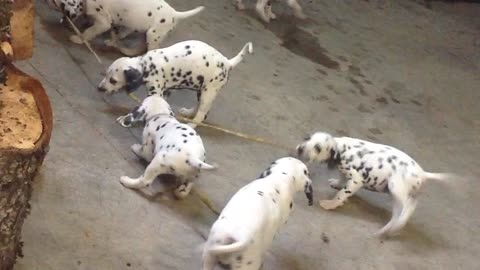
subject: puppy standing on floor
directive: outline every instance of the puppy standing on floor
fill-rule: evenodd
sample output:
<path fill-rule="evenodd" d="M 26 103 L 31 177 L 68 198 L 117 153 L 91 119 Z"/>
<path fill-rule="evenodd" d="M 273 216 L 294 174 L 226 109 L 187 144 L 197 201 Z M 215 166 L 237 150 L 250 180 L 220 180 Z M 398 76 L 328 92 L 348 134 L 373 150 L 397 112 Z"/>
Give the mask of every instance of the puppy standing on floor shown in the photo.
<path fill-rule="evenodd" d="M 145 52 L 145 48 L 130 49 L 119 45 L 119 39 L 123 39 L 133 32 L 146 32 L 146 49 L 150 50 L 159 48 L 161 43 L 166 36 L 176 25 L 180 21 L 192 17 L 200 12 L 205 8 L 201 6 L 189 11 L 181 12 L 175 10 L 166 2 L 162 0 L 143 0 L 139 1 L 125 0 L 69 0 L 76 5 L 80 2 L 84 2 L 82 9 L 85 9 L 85 14 L 94 20 L 94 24 L 83 32 L 81 37 L 73 35 L 69 38 L 73 42 L 79 44 L 83 43 L 82 39 L 88 41 L 105 32 L 111 29 L 112 25 L 122 27 L 123 32 L 111 31 L 112 36 L 110 41 L 105 41 L 107 45 L 118 48 L 123 54 L 131 56 L 138 55 Z"/>
<path fill-rule="evenodd" d="M 252 53 L 252 45 L 249 41 L 237 55 L 229 60 L 216 49 L 200 41 L 191 40 L 178 43 L 166 48 L 150 51 L 142 56 L 132 58 L 122 57 L 111 64 L 106 73 L 106 77 L 101 82 L 98 87 L 98 91 L 109 93 L 117 92 L 123 89 L 129 93 L 134 91 L 144 83 L 148 91 L 148 95 L 168 95 L 168 90 L 181 89 L 189 89 L 197 92 L 198 105 L 194 108 L 183 108 L 179 111 L 182 116 L 193 118 L 194 122 L 201 123 L 206 117 L 220 89 L 227 83 L 231 70 L 241 62 L 246 54 Z M 189 126 L 196 127 L 195 123 Z"/>
<path fill-rule="evenodd" d="M 343 205 L 347 199 L 357 192 L 361 187 L 372 191 L 387 192 L 392 195 L 393 203 L 392 219 L 380 231 L 377 235 L 386 236 L 393 235 L 404 227 L 416 208 L 418 194 L 423 183 L 427 180 L 437 180 L 442 181 L 451 175 L 425 172 L 410 156 L 395 148 L 358 139 L 346 137 L 333 137 L 328 133 L 317 132 L 296 147 L 300 158 L 307 161 L 328 162 L 330 168 L 335 166 L 346 176 L 345 180 L 329 179 L 330 187 L 340 190 L 332 200 L 320 200 L 320 206 L 329 211 Z"/>
<path fill-rule="evenodd" d="M 272 12 L 272 2 L 274 2 L 274 0 L 257 0 L 256 6 L 256 10 L 258 14 L 259 14 L 262 20 L 268 23 L 271 19 L 276 19 L 276 15 Z M 293 9 L 294 13 L 295 16 L 301 19 L 306 19 L 307 17 L 304 13 L 301 6 L 298 4 L 297 0 L 286 0 L 287 4 Z M 239 10 L 243 10 L 245 9 L 245 5 L 243 4 L 243 0 L 235 0 L 236 4 L 236 6 Z"/>
<path fill-rule="evenodd" d="M 147 167 L 143 175 L 135 179 L 123 175 L 120 180 L 123 185 L 129 188 L 143 189 L 144 192 L 151 196 L 160 191 L 152 187 L 152 183 L 158 175 L 165 174 L 171 174 L 177 176 L 177 187 L 174 193 L 177 198 L 184 198 L 189 194 L 194 184 L 193 180 L 199 176 L 200 170 L 212 170 L 216 167 L 205 163 L 205 150 L 200 136 L 190 127 L 177 121 L 168 103 L 160 96 L 154 95 L 146 98 L 141 105 L 125 116 L 120 117 L 116 120 L 123 126 L 128 127 L 132 126 L 136 122 L 145 122 L 146 125 L 143 132 L 142 141 L 142 145 L 138 144 L 132 145 L 131 149 L 136 155 L 150 163 Z"/>
<path fill-rule="evenodd" d="M 213 270 L 216 265 L 222 266 L 226 269 L 257 270 L 261 267 L 264 254 L 269 248 L 278 230 L 287 220 L 293 208 L 293 202 L 295 194 L 300 191 L 304 191 L 309 201 L 309 205 L 313 205 L 313 193 L 308 171 L 304 163 L 296 159 L 287 157 L 275 161 L 266 171 L 261 174 L 260 179 L 254 181 L 240 189 L 229 201 L 212 227 L 204 248 L 203 259 L 203 270 Z"/>

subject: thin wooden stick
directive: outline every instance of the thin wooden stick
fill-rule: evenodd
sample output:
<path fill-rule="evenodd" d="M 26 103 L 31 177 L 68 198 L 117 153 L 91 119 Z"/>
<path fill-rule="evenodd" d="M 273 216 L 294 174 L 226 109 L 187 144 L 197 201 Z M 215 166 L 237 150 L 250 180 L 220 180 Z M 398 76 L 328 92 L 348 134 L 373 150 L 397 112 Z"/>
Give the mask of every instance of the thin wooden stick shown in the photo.
<path fill-rule="evenodd" d="M 242 138 L 246 140 L 253 141 L 259 143 L 266 144 L 281 148 L 289 151 L 293 149 L 292 148 L 281 144 L 266 140 L 266 139 L 256 136 L 254 136 L 227 129 L 216 125 L 204 123 L 199 123 L 192 120 L 193 119 L 186 118 L 182 116 L 176 116 L 177 119 L 181 121 L 191 123 L 200 126 L 216 130 L 238 137 Z M 127 94 L 130 98 L 138 103 L 141 103 L 140 99 L 132 93 Z"/>
<path fill-rule="evenodd" d="M 77 27 L 74 24 L 68 16 L 64 16 L 72 27 L 75 32 L 82 40 L 82 41 L 85 45 L 92 53 L 100 64 L 102 64 L 102 62 L 100 58 L 95 52 L 90 45 L 89 42 L 84 39 L 83 38 L 81 33 Z"/>

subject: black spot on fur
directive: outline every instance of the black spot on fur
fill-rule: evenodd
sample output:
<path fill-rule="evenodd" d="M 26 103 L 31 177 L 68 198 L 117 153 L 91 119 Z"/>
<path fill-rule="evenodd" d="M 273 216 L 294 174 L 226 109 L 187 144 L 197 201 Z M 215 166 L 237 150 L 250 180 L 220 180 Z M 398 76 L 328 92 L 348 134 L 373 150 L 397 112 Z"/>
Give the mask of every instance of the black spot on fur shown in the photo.
<path fill-rule="evenodd" d="M 257 194 L 261 196 L 262 196 L 265 194 L 261 191 L 257 191 Z"/>

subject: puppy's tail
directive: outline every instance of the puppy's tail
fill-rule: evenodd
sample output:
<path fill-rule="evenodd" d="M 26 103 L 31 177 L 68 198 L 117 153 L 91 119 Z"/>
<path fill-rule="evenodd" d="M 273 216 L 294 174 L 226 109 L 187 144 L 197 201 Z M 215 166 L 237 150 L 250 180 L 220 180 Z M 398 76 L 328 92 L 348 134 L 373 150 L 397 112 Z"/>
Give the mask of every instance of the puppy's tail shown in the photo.
<path fill-rule="evenodd" d="M 456 176 L 454 174 L 446 173 L 435 173 L 425 172 L 425 179 L 428 180 L 433 180 L 441 182 L 446 182 L 450 179 Z"/>
<path fill-rule="evenodd" d="M 245 249 L 248 244 L 248 241 L 234 241 L 233 243 L 227 244 L 221 245 L 223 244 L 218 244 L 213 246 L 209 248 L 209 252 L 214 255 L 218 255 L 228 253 L 232 253 L 240 251 L 244 249 Z"/>
<path fill-rule="evenodd" d="M 246 54 L 248 53 L 249 54 L 253 53 L 253 46 L 251 42 L 248 42 L 236 56 L 231 59 L 228 60 L 230 67 L 233 68 L 241 62 Z"/>
<path fill-rule="evenodd" d="M 176 11 L 175 17 L 180 20 L 188 18 L 194 16 L 199 13 L 205 9 L 203 6 L 200 6 L 196 8 L 191 10 L 182 12 Z"/>
<path fill-rule="evenodd" d="M 189 161 L 190 165 L 198 169 L 203 170 L 213 170 L 217 169 L 218 166 L 215 164 L 211 165 L 204 162 L 198 159 L 189 159 Z"/>

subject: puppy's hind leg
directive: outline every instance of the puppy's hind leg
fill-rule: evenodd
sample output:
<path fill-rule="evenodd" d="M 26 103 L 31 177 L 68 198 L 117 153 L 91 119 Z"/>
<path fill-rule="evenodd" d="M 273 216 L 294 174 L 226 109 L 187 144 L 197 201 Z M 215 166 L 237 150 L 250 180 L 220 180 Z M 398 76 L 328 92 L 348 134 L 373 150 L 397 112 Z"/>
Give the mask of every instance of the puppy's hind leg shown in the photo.
<path fill-rule="evenodd" d="M 266 6 L 269 0 L 258 0 L 256 6 L 256 10 L 259 15 L 263 21 L 264 21 L 267 23 L 269 22 L 270 18 L 266 13 Z"/>
<path fill-rule="evenodd" d="M 125 186 L 129 188 L 134 188 L 136 189 L 145 187 L 151 185 L 157 176 L 161 174 L 166 174 L 170 172 L 169 168 L 162 164 L 163 158 L 161 155 L 156 155 L 147 167 L 143 175 L 135 179 L 125 176 L 120 177 L 120 182 Z"/>
<path fill-rule="evenodd" d="M 149 29 L 146 34 L 147 47 L 147 51 L 160 48 L 162 42 L 167 35 L 174 26 L 171 22 L 165 22 L 160 24 L 161 27 L 156 26 Z"/>
<path fill-rule="evenodd" d="M 413 213 L 416 208 L 417 203 L 417 199 L 414 194 L 411 194 L 409 189 L 405 183 L 405 180 L 397 177 L 398 181 L 390 181 L 388 186 L 391 194 L 392 194 L 393 204 L 392 219 L 375 235 L 380 236 L 392 236 L 404 227 Z"/>
<path fill-rule="evenodd" d="M 213 87 L 211 87 L 205 90 L 204 90 L 201 96 L 196 115 L 195 116 L 192 120 L 194 123 L 190 123 L 189 125 L 193 128 L 195 128 L 197 124 L 196 123 L 200 123 L 204 121 L 210 109 L 217 94 L 221 87 L 219 87 L 216 89 Z"/>

